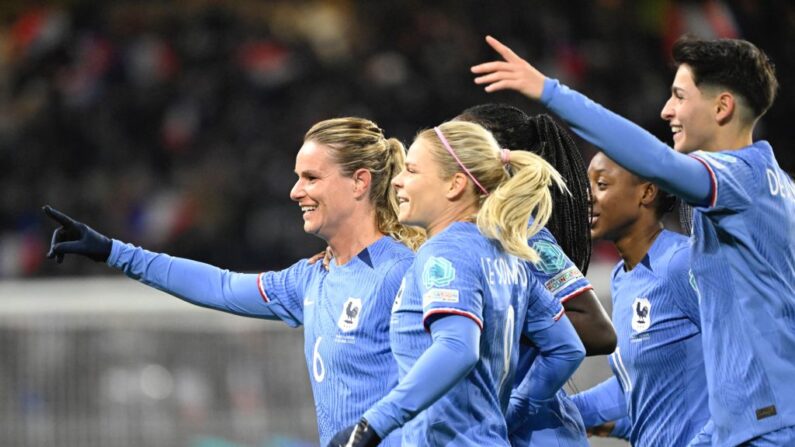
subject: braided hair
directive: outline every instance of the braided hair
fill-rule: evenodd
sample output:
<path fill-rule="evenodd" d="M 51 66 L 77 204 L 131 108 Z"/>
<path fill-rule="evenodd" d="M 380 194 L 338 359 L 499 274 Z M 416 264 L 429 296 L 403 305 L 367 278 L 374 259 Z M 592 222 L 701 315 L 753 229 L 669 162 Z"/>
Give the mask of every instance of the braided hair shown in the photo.
<path fill-rule="evenodd" d="M 590 222 L 591 208 L 591 192 L 585 164 L 579 149 L 569 134 L 548 115 L 540 114 L 532 117 L 516 107 L 503 104 L 483 104 L 466 109 L 457 119 L 477 123 L 490 130 L 502 148 L 527 150 L 540 156 L 553 166 L 561 175 L 566 182 L 569 193 L 562 192 L 557 188 L 552 188 L 553 212 L 546 226 L 555 238 L 565 253 L 583 273 L 587 272 L 591 254 Z"/>

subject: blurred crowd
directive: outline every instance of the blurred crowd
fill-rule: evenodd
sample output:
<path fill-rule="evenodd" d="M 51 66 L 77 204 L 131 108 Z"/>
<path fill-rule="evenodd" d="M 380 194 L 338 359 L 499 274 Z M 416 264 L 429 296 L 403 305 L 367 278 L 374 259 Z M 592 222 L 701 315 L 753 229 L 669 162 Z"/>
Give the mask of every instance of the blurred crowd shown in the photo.
<path fill-rule="evenodd" d="M 758 137 L 770 140 L 784 169 L 795 172 L 795 155 L 790 150 L 794 127 L 784 120 L 795 112 L 795 6 L 787 0 L 682 1 L 646 0 L 469 1 L 301 0 L 257 1 L 73 1 L 51 2 L 5 1 L 0 13 L 0 278 L 111 272 L 84 259 L 57 266 L 44 258 L 54 224 L 44 219 L 39 207 L 49 203 L 110 236 L 149 248 L 246 272 L 283 267 L 324 247 L 321 241 L 303 233 L 299 208 L 288 199 L 294 181 L 293 162 L 305 131 L 316 121 L 337 116 L 357 115 L 373 119 L 390 135 L 409 143 L 418 130 L 449 119 L 468 106 L 485 102 L 508 102 L 540 113 L 543 109 L 511 94 L 487 95 L 472 83 L 469 66 L 493 57 L 483 40 L 485 33 L 497 36 L 551 77 L 556 77 L 670 142 L 670 131 L 659 117 L 673 75 L 668 48 L 685 31 L 705 37 L 743 37 L 763 48 L 776 64 L 781 88 L 777 102 L 763 120 Z M 595 149 L 580 143 L 588 159 Z"/>

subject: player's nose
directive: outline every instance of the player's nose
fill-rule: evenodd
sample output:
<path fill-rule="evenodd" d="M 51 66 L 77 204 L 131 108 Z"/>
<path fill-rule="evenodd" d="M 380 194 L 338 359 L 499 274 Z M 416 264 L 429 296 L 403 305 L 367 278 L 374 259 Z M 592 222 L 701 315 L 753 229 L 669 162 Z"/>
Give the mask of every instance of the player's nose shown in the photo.
<path fill-rule="evenodd" d="M 301 179 L 299 179 L 292 188 L 290 192 L 290 196 L 291 200 L 295 201 L 299 201 L 305 196 L 305 192 L 303 187 L 303 183 Z"/>
<path fill-rule="evenodd" d="M 673 118 L 674 114 L 674 110 L 672 104 L 672 99 L 669 99 L 664 105 L 661 111 L 660 115 L 663 120 L 669 121 Z"/>

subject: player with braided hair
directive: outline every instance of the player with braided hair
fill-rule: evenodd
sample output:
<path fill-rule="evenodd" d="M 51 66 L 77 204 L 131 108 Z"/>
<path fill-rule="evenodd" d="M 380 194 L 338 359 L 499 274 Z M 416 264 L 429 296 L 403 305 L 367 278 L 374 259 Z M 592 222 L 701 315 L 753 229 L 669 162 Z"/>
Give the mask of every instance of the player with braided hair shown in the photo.
<path fill-rule="evenodd" d="M 612 312 L 618 338 L 618 347 L 608 359 L 614 376 L 605 382 L 572 398 L 590 431 L 628 439 L 633 446 L 678 446 L 710 444 L 709 428 L 705 428 L 709 419 L 698 297 L 689 273 L 690 256 L 687 237 L 663 229 L 662 216 L 673 209 L 676 199 L 648 181 L 643 181 L 619 166 L 601 152 L 592 159 L 589 169 L 594 201 L 591 232 L 594 238 L 613 242 L 622 257 L 613 270 L 611 280 Z M 593 430 L 606 423 L 615 423 L 615 427 L 607 430 Z M 705 437 L 694 440 L 703 429 Z"/>
<path fill-rule="evenodd" d="M 558 244 L 581 272 L 587 273 L 591 252 L 591 246 L 589 226 L 590 210 L 590 186 L 587 178 L 586 165 L 575 142 L 567 132 L 547 114 L 529 115 L 516 107 L 504 104 L 489 103 L 467 108 L 456 119 L 478 123 L 490 131 L 502 147 L 527 150 L 541 156 L 555 168 L 566 181 L 568 193 L 552 190 L 554 210 L 546 226 L 557 240 Z"/>

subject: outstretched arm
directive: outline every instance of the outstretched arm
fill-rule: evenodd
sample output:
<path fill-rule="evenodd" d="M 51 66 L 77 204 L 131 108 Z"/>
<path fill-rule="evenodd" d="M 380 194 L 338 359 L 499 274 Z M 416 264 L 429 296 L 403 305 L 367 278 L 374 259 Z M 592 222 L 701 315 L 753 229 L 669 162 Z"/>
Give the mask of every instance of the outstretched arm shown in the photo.
<path fill-rule="evenodd" d="M 260 293 L 261 284 L 258 275 L 235 273 L 206 264 L 147 251 L 141 248 L 110 239 L 86 225 L 47 205 L 42 211 L 62 226 L 54 231 L 48 257 L 62 261 L 64 256 L 75 254 L 84 256 L 98 262 L 104 262 L 123 271 L 129 277 L 197 305 L 241 315 L 271 319 L 279 318 L 272 310 Z M 284 318 L 288 324 L 297 326 L 297 322 Z"/>
<path fill-rule="evenodd" d="M 131 278 L 193 304 L 239 315 L 270 319 L 278 318 L 264 300 L 259 291 L 260 281 L 259 275 L 230 272 L 211 265 L 158 253 L 154 253 L 113 239 L 111 254 L 107 261 L 108 265 L 117 268 Z"/>
<path fill-rule="evenodd" d="M 539 100 L 568 123 L 576 133 L 605 152 L 609 157 L 628 170 L 693 204 L 703 204 L 707 202 L 712 192 L 711 178 L 707 169 L 699 160 L 676 152 L 642 128 L 597 104 L 581 94 L 545 77 L 541 72 L 491 36 L 486 36 L 486 42 L 502 56 L 504 60 L 482 63 L 471 68 L 472 72 L 479 75 L 474 82 L 478 84 L 486 84 L 485 91 L 492 92 L 503 90 L 515 90 L 534 100 Z"/>

